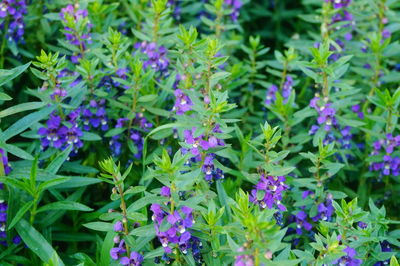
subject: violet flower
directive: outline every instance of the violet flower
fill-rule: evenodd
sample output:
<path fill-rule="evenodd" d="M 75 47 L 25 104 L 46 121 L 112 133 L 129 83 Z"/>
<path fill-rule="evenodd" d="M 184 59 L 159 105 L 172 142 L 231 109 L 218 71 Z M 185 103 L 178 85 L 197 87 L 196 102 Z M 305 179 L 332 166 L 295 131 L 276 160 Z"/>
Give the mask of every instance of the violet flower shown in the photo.
<path fill-rule="evenodd" d="M 263 173 L 260 180 L 252 191 L 249 197 L 250 201 L 258 205 L 263 209 L 267 207 L 269 209 L 276 208 L 282 211 L 286 211 L 286 207 L 281 203 L 282 199 L 282 192 L 288 189 L 288 185 L 284 184 L 286 178 L 282 176 L 275 177 L 271 176 L 266 176 Z"/>
<path fill-rule="evenodd" d="M 357 255 L 356 250 L 348 246 L 342 251 L 346 253 L 347 254 L 334 262 L 332 263 L 335 265 L 358 266 L 361 265 L 362 262 L 363 261 L 354 257 Z"/>

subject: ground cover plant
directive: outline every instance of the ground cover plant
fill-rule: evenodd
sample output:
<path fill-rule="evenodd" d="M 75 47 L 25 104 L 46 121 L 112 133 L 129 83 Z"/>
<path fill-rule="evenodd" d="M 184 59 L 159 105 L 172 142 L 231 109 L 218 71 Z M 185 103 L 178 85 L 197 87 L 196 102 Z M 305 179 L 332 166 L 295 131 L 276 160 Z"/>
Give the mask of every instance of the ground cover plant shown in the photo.
<path fill-rule="evenodd" d="M 398 265 L 400 241 L 400 127 L 398 122 L 400 107 L 400 1 L 396 0 L 259 0 L 181 0 L 74 0 L 0 0 L 0 265 L 366 265 Z"/>

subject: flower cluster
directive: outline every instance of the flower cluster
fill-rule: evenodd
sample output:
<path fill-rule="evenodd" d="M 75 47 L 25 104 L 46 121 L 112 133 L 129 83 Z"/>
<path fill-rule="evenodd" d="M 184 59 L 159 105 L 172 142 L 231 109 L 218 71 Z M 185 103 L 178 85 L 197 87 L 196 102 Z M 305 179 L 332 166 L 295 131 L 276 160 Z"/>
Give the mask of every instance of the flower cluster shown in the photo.
<path fill-rule="evenodd" d="M 283 84 L 281 94 L 283 98 L 283 103 L 287 103 L 288 100 L 292 92 L 293 88 L 293 80 L 292 76 L 288 75 L 287 75 L 284 83 Z M 275 84 L 272 84 L 269 88 L 268 86 L 266 97 L 264 102 L 266 106 L 273 104 L 276 100 L 276 94 L 278 93 L 279 89 Z"/>
<path fill-rule="evenodd" d="M 8 158 L 5 153 L 3 149 L 0 148 L 0 157 L 2 165 L 4 170 L 4 174 L 7 175 L 10 173 L 11 169 L 11 167 L 8 161 Z"/>
<path fill-rule="evenodd" d="M 68 114 L 64 120 L 60 115 L 52 114 L 47 122 L 47 127 L 43 127 L 39 128 L 38 133 L 41 137 L 41 145 L 44 150 L 48 147 L 53 147 L 60 150 L 63 150 L 70 145 L 73 145 L 74 152 L 75 152 L 84 145 L 81 138 L 84 135 L 78 125 L 78 120 L 80 113 L 80 109 L 76 109 Z"/>
<path fill-rule="evenodd" d="M 175 110 L 177 115 L 182 115 L 187 112 L 191 110 L 192 110 L 193 103 L 192 102 L 190 98 L 180 89 L 176 89 L 174 92 L 174 94 L 176 98 L 175 103 L 173 109 L 174 112 Z"/>
<path fill-rule="evenodd" d="M 188 248 L 192 247 L 190 246 L 190 240 L 192 236 L 188 229 L 192 227 L 194 223 L 193 214 L 192 215 L 193 210 L 186 206 L 182 206 L 179 210 L 175 210 L 170 213 L 162 208 L 159 204 L 152 204 L 150 209 L 153 213 L 152 220 L 154 221 L 154 225 L 156 232 L 156 234 L 160 242 L 164 249 L 167 254 L 171 253 L 174 246 L 178 246 L 183 254 L 187 254 Z M 161 230 L 161 225 L 164 220 L 169 224 L 169 228 L 165 231 Z"/>
<path fill-rule="evenodd" d="M 71 57 L 71 61 L 74 63 L 78 63 L 79 59 L 82 58 L 83 54 L 87 49 L 87 45 L 92 43 L 91 35 L 87 32 L 91 30 L 92 25 L 89 23 L 87 10 L 79 9 L 79 5 L 71 5 L 71 4 L 61 9 L 60 16 L 63 22 L 64 26 L 64 33 L 65 37 L 70 44 L 78 47 L 79 51 L 78 53 L 74 53 Z"/>
<path fill-rule="evenodd" d="M 330 131 L 331 127 L 337 125 L 337 122 L 335 117 L 336 111 L 332 106 L 332 103 L 329 102 L 328 98 L 324 98 L 322 99 L 318 93 L 317 93 L 314 98 L 310 101 L 310 107 L 314 108 L 318 113 L 318 116 L 317 121 L 318 125 L 313 125 L 309 133 L 313 135 L 319 129 L 322 125 L 325 131 Z"/>
<path fill-rule="evenodd" d="M 153 124 L 148 121 L 141 112 L 136 114 L 135 119 L 131 120 L 127 118 L 118 118 L 115 128 L 128 128 L 129 131 L 128 134 L 129 139 L 132 140 L 136 150 L 133 155 L 135 159 L 140 159 L 141 157 L 144 143 L 144 139 L 141 132 L 137 130 L 132 128 L 134 126 L 139 127 L 141 130 L 146 131 L 153 127 Z M 121 153 L 123 133 L 112 136 L 112 137 L 109 143 L 112 155 L 118 157 Z"/>
<path fill-rule="evenodd" d="M 308 217 L 307 213 L 303 210 L 300 210 L 295 216 L 296 227 L 296 231 L 297 235 L 302 235 L 303 232 L 302 229 L 303 228 L 308 231 L 310 231 L 312 228 L 312 224 L 308 222 Z"/>
<path fill-rule="evenodd" d="M 274 103 L 276 99 L 276 94 L 278 91 L 279 90 L 277 86 L 273 84 L 269 87 L 268 87 L 266 96 L 265 101 L 264 100 L 265 105 L 270 105 Z"/>
<path fill-rule="evenodd" d="M 102 132 L 108 130 L 108 120 L 109 120 L 106 113 L 105 104 L 105 99 L 101 99 L 97 101 L 95 99 L 91 99 L 86 107 L 84 107 L 82 112 L 83 128 L 84 130 L 89 131 L 91 127 L 94 128 L 101 128 Z"/>
<path fill-rule="evenodd" d="M 318 204 L 317 213 L 317 215 L 311 218 L 315 222 L 321 221 L 319 220 L 325 221 L 329 221 L 331 218 L 334 212 L 334 208 L 332 204 L 332 195 L 328 194 L 326 201 Z"/>
<path fill-rule="evenodd" d="M 293 86 L 293 80 L 292 76 L 288 75 L 287 76 L 282 88 L 282 96 L 284 100 L 284 103 L 286 103 L 292 92 Z"/>
<path fill-rule="evenodd" d="M 389 242 L 386 240 L 385 240 L 380 243 L 381 251 L 384 252 L 391 252 L 393 251 L 391 247 Z M 379 266 L 390 265 L 390 261 L 388 258 L 387 260 L 381 261 L 378 262 L 373 265 L 375 266 Z"/>
<path fill-rule="evenodd" d="M 254 264 L 254 256 L 246 254 L 243 254 L 235 256 L 235 259 L 234 266 L 253 266 Z M 241 247 L 236 251 L 241 253 L 245 252 L 245 248 L 243 247 Z"/>
<path fill-rule="evenodd" d="M 25 30 L 24 15 L 27 14 L 27 8 L 25 0 L 2 0 L 0 4 L 0 28 L 8 26 L 7 31 L 6 37 L 9 41 L 13 41 L 17 43 L 24 40 L 23 39 L 24 32 Z M 8 25 L 4 25 L 7 18 L 9 20 Z"/>
<path fill-rule="evenodd" d="M 113 247 L 110 251 L 110 255 L 113 260 L 119 260 L 120 265 L 141 266 L 144 259 L 143 256 L 139 253 L 135 251 L 133 251 L 129 254 L 129 258 L 128 256 L 123 256 L 127 252 L 125 245 L 125 241 L 121 239 L 119 233 L 118 235 L 114 237 L 114 243 L 119 245 L 117 247 Z M 123 225 L 121 221 L 117 221 L 114 225 L 114 231 L 118 233 L 124 232 L 123 231 Z"/>
<path fill-rule="evenodd" d="M 200 154 L 200 147 L 205 151 L 206 151 L 211 148 L 214 148 L 218 146 L 224 146 L 225 144 L 223 140 L 222 139 L 218 139 L 216 136 L 212 135 L 206 137 L 203 135 L 197 136 L 199 137 L 194 137 L 196 129 L 197 128 L 192 128 L 192 130 L 185 130 L 184 133 L 184 137 L 185 143 L 189 145 L 190 147 L 189 149 L 192 154 L 197 158 Z M 220 125 L 216 125 L 212 131 L 212 133 L 221 133 L 219 126 Z"/>
<path fill-rule="evenodd" d="M 351 0 L 325 0 L 325 2 L 328 2 L 332 3 L 333 7 L 336 9 L 344 8 L 348 7 L 351 2 Z"/>
<path fill-rule="evenodd" d="M 348 246 L 342 251 L 346 253 L 346 255 L 342 257 L 333 263 L 335 265 L 339 265 L 356 266 L 361 265 L 362 261 L 362 260 L 355 258 L 357 254 L 355 249 L 352 248 Z"/>
<path fill-rule="evenodd" d="M 156 43 L 143 41 L 135 44 L 134 48 L 139 51 L 143 54 L 147 56 L 147 60 L 145 60 L 143 65 L 145 68 L 149 68 L 152 69 L 160 74 L 160 76 L 165 76 L 169 73 L 168 72 L 169 61 L 167 57 L 167 49 L 163 46 L 158 46 Z"/>
<path fill-rule="evenodd" d="M 6 246 L 7 245 L 6 238 L 7 238 L 6 231 L 7 213 L 8 206 L 6 202 L 4 200 L 0 200 L 0 240 L 1 238 L 0 243 L 1 244 Z"/>
<path fill-rule="evenodd" d="M 238 18 L 240 13 L 240 8 L 241 8 L 243 4 L 241 0 L 224 0 L 224 2 L 228 7 L 232 9 L 232 11 L 230 15 L 232 20 L 235 21 L 237 21 Z"/>
<path fill-rule="evenodd" d="M 267 176 L 264 174 L 262 174 L 259 182 L 256 184 L 255 189 L 252 190 L 250 195 L 249 200 L 255 204 L 259 205 L 263 209 L 267 207 L 268 209 L 277 208 L 281 211 L 286 211 L 286 207 L 281 203 L 282 199 L 282 192 L 287 191 L 288 187 L 285 183 L 285 177 L 281 176 L 273 177 L 275 176 Z"/>
<path fill-rule="evenodd" d="M 362 110 L 361 111 L 361 107 L 358 103 L 357 105 L 353 105 L 351 108 L 352 111 L 356 114 L 357 114 L 358 118 L 363 119 L 364 119 L 364 114 Z"/>
<path fill-rule="evenodd" d="M 384 154 L 378 162 L 373 162 L 370 166 L 370 171 L 374 171 L 379 172 L 385 176 L 392 175 L 397 177 L 400 173 L 400 157 L 393 155 L 395 148 L 400 146 L 400 135 L 395 137 L 391 134 L 387 134 L 386 139 L 382 139 L 375 142 L 373 146 L 374 149 L 371 155 L 376 156 L 380 156 L 384 151 Z"/>
<path fill-rule="evenodd" d="M 214 160 L 215 156 L 216 155 L 212 153 L 210 154 L 209 154 L 205 157 L 204 162 L 201 169 L 202 171 L 205 175 L 204 177 L 207 182 L 211 183 L 215 180 L 225 179 L 224 178 L 224 172 L 220 169 L 215 167 L 213 160 Z"/>

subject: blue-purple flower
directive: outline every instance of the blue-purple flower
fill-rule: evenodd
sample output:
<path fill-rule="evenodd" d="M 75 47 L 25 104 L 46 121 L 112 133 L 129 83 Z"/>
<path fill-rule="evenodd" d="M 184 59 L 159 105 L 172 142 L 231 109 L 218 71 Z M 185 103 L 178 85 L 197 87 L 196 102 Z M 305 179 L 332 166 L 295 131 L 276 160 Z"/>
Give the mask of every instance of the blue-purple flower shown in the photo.
<path fill-rule="evenodd" d="M 267 208 L 269 209 L 276 208 L 282 211 L 286 211 L 286 207 L 281 203 L 282 199 L 282 193 L 288 189 L 288 187 L 285 183 L 285 177 L 281 176 L 273 177 L 275 176 L 267 176 L 264 174 L 262 174 L 260 180 L 255 187 L 251 192 L 249 199 L 252 203 L 259 205 L 262 209 Z"/>
<path fill-rule="evenodd" d="M 27 14 L 27 8 L 25 0 L 2 0 L 0 3 L 0 28 L 3 28 L 5 25 L 5 21 L 8 17 L 9 20 L 8 27 L 6 30 L 6 37 L 9 41 L 13 41 L 17 43 L 23 41 L 24 29 L 25 31 L 24 15 Z"/>
<path fill-rule="evenodd" d="M 133 251 L 132 251 L 130 255 L 130 257 L 122 257 L 120 261 L 121 266 L 122 265 L 139 266 L 141 265 L 144 259 L 142 255 L 140 253 Z"/>
<path fill-rule="evenodd" d="M 310 132 L 310 134 L 315 134 L 316 130 L 322 125 L 325 131 L 330 131 L 331 127 L 337 125 L 336 116 L 335 118 L 336 112 L 336 110 L 332 107 L 332 103 L 329 102 L 327 98 L 320 99 L 322 98 L 317 93 L 316 95 L 310 102 L 310 107 L 314 108 L 317 112 L 318 116 L 317 120 L 318 126 L 313 126 Z"/>
<path fill-rule="evenodd" d="M 190 98 L 180 89 L 176 89 L 174 92 L 174 94 L 176 98 L 175 103 L 173 109 L 176 113 L 178 115 L 182 115 L 187 112 L 191 110 L 192 110 L 193 103 L 192 102 Z"/>
<path fill-rule="evenodd" d="M 357 254 L 355 249 L 352 248 L 348 246 L 342 251 L 346 253 L 347 254 L 336 261 L 332 263 L 335 265 L 340 265 L 353 266 L 357 266 L 361 265 L 362 261 L 362 260 L 355 258 Z"/>
<path fill-rule="evenodd" d="M 136 43 L 134 47 L 138 51 L 147 56 L 147 58 L 144 62 L 143 64 L 144 68 L 148 69 L 148 68 L 152 69 L 157 72 L 162 76 L 166 76 L 168 73 L 169 60 L 167 57 L 167 49 L 163 46 L 158 46 L 156 43 L 143 41 L 143 42 Z"/>

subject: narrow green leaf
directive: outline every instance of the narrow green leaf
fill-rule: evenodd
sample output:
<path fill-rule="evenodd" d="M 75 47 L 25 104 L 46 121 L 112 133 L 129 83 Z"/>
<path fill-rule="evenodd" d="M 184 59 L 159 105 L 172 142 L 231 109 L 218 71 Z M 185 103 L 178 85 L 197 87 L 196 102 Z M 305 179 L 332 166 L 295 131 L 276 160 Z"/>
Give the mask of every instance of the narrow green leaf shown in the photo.
<path fill-rule="evenodd" d="M 56 174 L 61 167 L 62 165 L 67 159 L 73 147 L 73 145 L 69 145 L 65 150 L 58 154 L 56 158 L 51 162 L 45 170 L 50 173 L 52 174 Z"/>
<path fill-rule="evenodd" d="M 8 230 L 12 229 L 20 220 L 23 216 L 30 208 L 33 204 L 33 201 L 28 201 L 30 202 L 25 203 L 18 211 L 15 215 L 15 216 L 11 221 L 8 227 Z"/>
<path fill-rule="evenodd" d="M 48 116 L 55 108 L 55 106 L 50 106 L 52 107 L 47 107 L 39 111 L 30 114 L 22 118 L 9 127 L 8 129 L 4 131 L 3 136 L 3 141 L 6 141 L 12 137 L 22 132 L 26 129 L 30 127 L 42 119 Z"/>
<path fill-rule="evenodd" d="M 30 64 L 30 62 L 28 63 L 9 70 L 0 69 L 0 86 L 1 86 L 18 76 L 28 68 Z"/>
<path fill-rule="evenodd" d="M 84 211 L 92 211 L 93 209 L 87 206 L 80 203 L 75 202 L 71 201 L 59 201 L 57 202 L 51 203 L 39 208 L 37 211 L 38 213 L 40 212 L 56 210 L 65 210 Z"/>
<path fill-rule="evenodd" d="M 25 111 L 31 110 L 38 109 L 46 105 L 46 103 L 42 102 L 29 102 L 27 103 L 22 103 L 8 108 L 0 112 L 0 118 L 6 117 L 10 115 Z"/>
<path fill-rule="evenodd" d="M 43 236 L 33 227 L 25 220 L 21 219 L 15 227 L 18 233 L 24 242 L 33 253 L 34 253 L 45 263 L 56 260 L 59 266 L 63 266 L 64 264 L 56 252 Z"/>
<path fill-rule="evenodd" d="M 20 158 L 27 160 L 34 160 L 34 157 L 25 151 L 16 146 L 8 144 L 5 144 L 4 146 L 5 150 L 6 150 L 10 153 Z"/>
<path fill-rule="evenodd" d="M 3 101 L 7 101 L 12 100 L 12 97 L 5 93 L 1 92 L 0 93 L 0 100 Z"/>
<path fill-rule="evenodd" d="M 113 231 L 113 225 L 112 223 L 100 222 L 90 222 L 82 225 L 90 229 L 98 231 L 105 231 L 103 232 Z"/>

